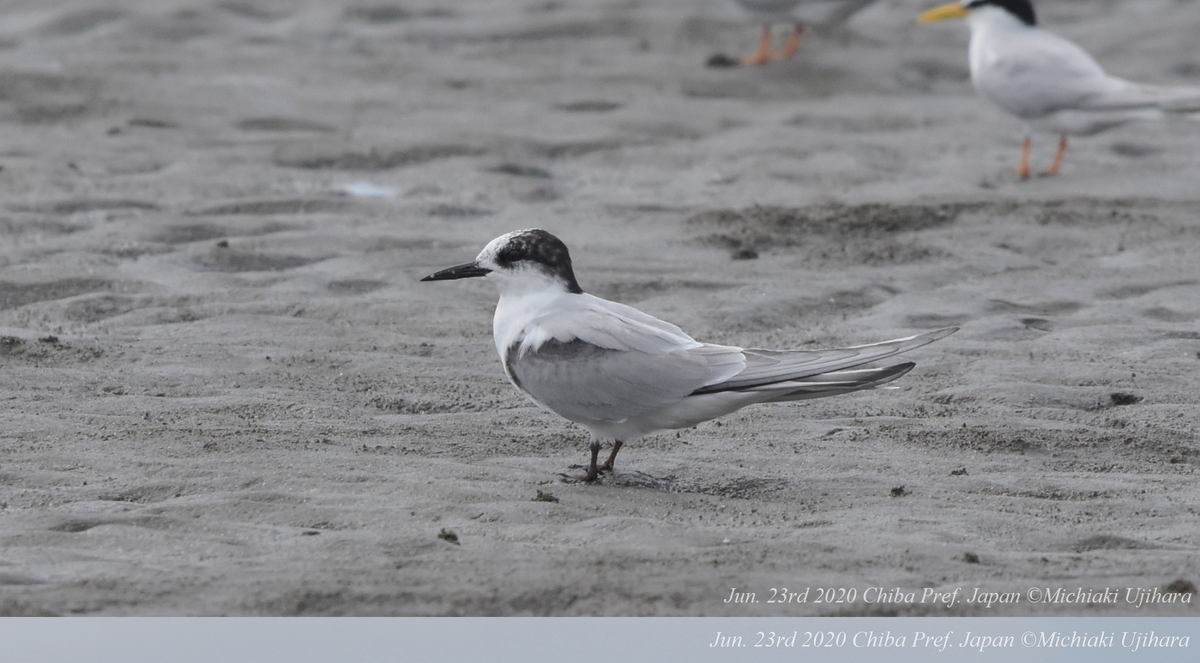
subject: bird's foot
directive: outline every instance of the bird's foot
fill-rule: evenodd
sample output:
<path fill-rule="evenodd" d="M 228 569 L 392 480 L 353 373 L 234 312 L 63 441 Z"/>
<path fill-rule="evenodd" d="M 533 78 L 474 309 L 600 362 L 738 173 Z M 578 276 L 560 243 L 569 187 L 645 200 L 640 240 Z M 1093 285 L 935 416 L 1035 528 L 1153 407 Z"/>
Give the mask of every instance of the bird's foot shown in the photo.
<path fill-rule="evenodd" d="M 589 468 L 588 471 L 581 475 L 562 473 L 558 474 L 563 483 L 596 483 L 601 479 L 601 475 L 613 473 L 613 463 L 611 458 L 609 461 L 602 465 L 593 468 Z M 587 466 L 582 465 L 571 465 L 570 469 L 582 469 Z"/>
<path fill-rule="evenodd" d="M 611 467 L 598 467 L 594 469 L 590 469 L 582 474 L 577 474 L 559 473 L 561 483 L 596 483 L 601 480 L 603 474 L 612 472 Z M 573 465 L 569 468 L 574 470 L 586 468 L 582 465 Z"/>
<path fill-rule="evenodd" d="M 744 57 L 740 59 L 740 64 L 744 66 L 757 66 L 766 64 L 772 61 L 772 56 L 768 53 L 757 52 L 757 53 Z"/>
<path fill-rule="evenodd" d="M 597 469 L 598 473 L 612 472 L 613 470 L 615 459 L 623 444 L 622 440 L 615 441 L 610 455 L 604 464 L 599 466 Z"/>
<path fill-rule="evenodd" d="M 601 446 L 600 442 L 595 440 L 589 445 L 590 455 L 590 461 L 587 466 L 587 472 L 581 477 L 571 476 L 560 474 L 564 482 L 575 483 L 579 482 L 594 483 L 599 480 L 601 474 L 612 472 L 615 459 L 623 444 L 620 440 L 614 441 L 612 452 L 606 462 L 602 465 L 598 463 L 598 456 Z M 581 465 L 572 465 L 572 469 L 585 467 Z"/>
<path fill-rule="evenodd" d="M 773 59 L 778 60 L 784 60 L 793 58 L 797 52 L 804 32 L 804 27 L 800 24 L 796 24 L 792 32 L 783 48 Z"/>
<path fill-rule="evenodd" d="M 1067 135 L 1063 134 L 1060 138 L 1058 149 L 1055 157 L 1051 164 L 1046 170 L 1041 173 L 1042 176 L 1050 176 L 1057 175 L 1062 164 L 1068 145 Z"/>
<path fill-rule="evenodd" d="M 754 66 L 766 64 L 772 60 L 771 49 L 771 35 L 770 26 L 766 25 L 763 29 L 757 50 L 754 54 L 741 58 L 740 63 L 745 66 Z"/>
<path fill-rule="evenodd" d="M 598 472 L 594 475 L 589 472 L 581 475 L 577 474 L 572 474 L 560 473 L 559 476 L 562 483 L 572 484 L 583 483 L 593 484 L 599 482 L 602 473 Z"/>

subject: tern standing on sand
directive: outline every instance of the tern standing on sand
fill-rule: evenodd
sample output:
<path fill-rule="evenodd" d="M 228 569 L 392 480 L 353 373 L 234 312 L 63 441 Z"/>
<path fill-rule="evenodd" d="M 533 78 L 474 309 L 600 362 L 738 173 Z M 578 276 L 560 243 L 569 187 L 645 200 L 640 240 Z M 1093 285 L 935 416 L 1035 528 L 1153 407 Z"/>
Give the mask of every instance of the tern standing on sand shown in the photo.
<path fill-rule="evenodd" d="M 972 82 L 979 95 L 1026 123 L 1026 132 L 1018 174 L 1022 179 L 1030 176 L 1031 129 L 1059 133 L 1059 150 L 1044 175 L 1058 174 L 1066 150 L 1068 135 L 1089 135 L 1135 120 L 1154 120 L 1172 113 L 1196 116 L 1200 111 L 1200 88 L 1175 87 L 1141 84 L 1108 75 L 1090 55 L 1074 43 L 1038 28 L 1035 12 L 1030 0 L 963 0 L 930 9 L 916 18 L 920 24 L 952 18 L 965 18 L 970 29 L 969 62 Z"/>
<path fill-rule="evenodd" d="M 579 424 L 592 433 L 591 458 L 585 481 L 594 481 L 602 471 L 610 471 L 622 444 L 662 430 L 685 428 L 756 403 L 789 401 L 829 396 L 877 386 L 896 379 L 915 367 L 909 362 L 878 368 L 846 370 L 925 345 L 956 331 L 952 328 L 866 346 L 812 351 L 769 351 L 701 343 L 671 324 L 630 307 L 583 293 L 576 280 L 567 247 L 555 236 L 540 228 L 510 232 L 491 241 L 472 262 L 442 270 L 423 278 L 422 282 L 485 276 L 499 285 L 500 297 L 494 316 L 494 341 L 506 373 L 513 384 L 539 406 Z M 602 466 L 597 463 L 602 441 L 613 441 L 612 454 Z"/>

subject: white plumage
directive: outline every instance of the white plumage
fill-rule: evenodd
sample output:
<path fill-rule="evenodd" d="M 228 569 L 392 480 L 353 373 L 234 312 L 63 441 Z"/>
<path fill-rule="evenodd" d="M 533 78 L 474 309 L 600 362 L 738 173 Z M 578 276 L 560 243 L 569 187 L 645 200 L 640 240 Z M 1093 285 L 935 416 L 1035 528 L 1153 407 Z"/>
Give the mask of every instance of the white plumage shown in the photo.
<path fill-rule="evenodd" d="M 496 281 L 500 290 L 493 328 L 497 351 L 510 381 L 536 404 L 583 426 L 593 435 L 591 463 L 586 480 L 611 467 L 621 444 L 658 431 L 688 427 L 753 404 L 815 398 L 868 388 L 896 379 L 913 368 L 911 362 L 880 368 L 848 370 L 928 344 L 955 331 L 951 328 L 877 344 L 842 349 L 786 351 L 756 350 L 698 342 L 676 326 L 633 308 L 583 293 L 575 279 L 567 250 L 558 238 L 543 230 L 531 229 L 507 234 L 491 241 L 473 262 L 434 273 L 422 280 L 440 280 L 484 276 Z M 601 441 L 614 441 L 614 450 L 607 464 L 596 466 Z"/>
<path fill-rule="evenodd" d="M 922 22 L 961 17 L 966 19 L 971 32 L 969 62 L 973 86 L 981 96 L 1024 122 L 1027 132 L 1019 175 L 1029 177 L 1029 130 L 1053 132 L 1060 135 L 1060 150 L 1046 174 L 1057 174 L 1065 151 L 1067 135 L 1090 135 L 1131 121 L 1159 119 L 1170 113 L 1200 113 L 1200 89 L 1142 84 L 1111 76 L 1085 51 L 1074 43 L 1037 27 L 1032 5 L 1026 0 L 965 0 L 928 10 L 917 19 Z"/>

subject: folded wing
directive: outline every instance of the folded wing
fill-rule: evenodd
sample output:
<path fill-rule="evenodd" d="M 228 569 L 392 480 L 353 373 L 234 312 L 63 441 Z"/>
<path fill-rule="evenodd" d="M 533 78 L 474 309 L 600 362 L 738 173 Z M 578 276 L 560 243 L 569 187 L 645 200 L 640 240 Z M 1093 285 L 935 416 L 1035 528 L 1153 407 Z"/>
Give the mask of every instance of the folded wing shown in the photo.
<path fill-rule="evenodd" d="M 1080 107 L 1085 110 L 1111 111 L 1144 109 L 1151 108 L 1174 113 L 1194 113 L 1200 111 L 1200 88 L 1176 86 L 1164 86 L 1138 83 L 1117 78 L 1110 77 L 1111 85 L 1101 94 L 1097 94 L 1087 99 Z"/>
<path fill-rule="evenodd" d="M 549 340 L 534 350 L 523 352 L 510 351 L 506 364 L 507 372 L 517 386 L 528 393 L 540 404 L 563 417 L 582 424 L 618 423 L 677 404 L 697 389 L 739 372 L 744 364 L 742 352 L 738 348 L 699 344 L 695 347 L 663 352 L 650 352 L 634 349 L 619 350 L 608 348 L 578 338 L 568 341 Z"/>
<path fill-rule="evenodd" d="M 988 65 L 995 75 L 983 75 L 976 83 L 982 93 L 1007 110 L 1022 118 L 1033 119 L 1052 113 L 1069 110 L 1103 113 L 1145 110 L 1188 113 L 1200 110 L 1200 88 L 1162 86 L 1137 83 L 1108 75 L 1088 53 L 1072 42 L 1045 31 L 1031 31 L 1026 35 L 998 45 L 991 51 Z"/>
<path fill-rule="evenodd" d="M 591 327 L 576 327 L 576 337 L 563 340 L 552 338 L 535 348 L 512 348 L 506 355 L 506 370 L 516 385 L 549 410 L 581 424 L 619 423 L 673 406 L 690 397 L 731 392 L 754 396 L 745 402 L 797 400 L 837 394 L 872 387 L 899 377 L 914 366 L 910 363 L 874 369 L 846 370 L 920 347 L 951 334 L 955 329 L 945 329 L 896 340 L 850 348 L 812 351 L 743 350 L 735 347 L 698 343 L 685 335 L 674 344 L 664 344 L 664 337 L 651 333 L 654 343 L 646 343 L 646 331 L 639 323 L 610 316 L 603 316 L 604 323 Z"/>
<path fill-rule="evenodd" d="M 982 68 L 973 72 L 975 85 L 983 95 L 1006 110 L 1022 118 L 1031 119 L 1066 109 L 1077 109 L 1089 99 L 1106 92 L 1111 85 L 1110 78 L 1088 53 L 1070 41 L 1044 31 L 1029 31 L 1024 36 L 1011 35 L 1009 40 L 994 45 L 983 54 L 978 55 L 983 61 L 975 63 L 976 53 L 972 53 L 972 66 Z"/>
<path fill-rule="evenodd" d="M 733 391 L 761 390 L 765 388 L 788 389 L 796 380 L 816 384 L 812 377 L 823 376 L 826 380 L 861 381 L 867 377 L 866 373 L 844 370 L 890 357 L 929 344 L 954 332 L 957 328 L 947 328 L 909 337 L 878 343 L 841 349 L 782 351 L 751 349 L 744 350 L 747 366 L 740 373 L 722 382 L 703 386 L 692 393 L 697 395 Z M 868 372 L 877 372 L 888 369 L 872 369 Z M 889 378 L 899 377 L 900 373 Z"/>

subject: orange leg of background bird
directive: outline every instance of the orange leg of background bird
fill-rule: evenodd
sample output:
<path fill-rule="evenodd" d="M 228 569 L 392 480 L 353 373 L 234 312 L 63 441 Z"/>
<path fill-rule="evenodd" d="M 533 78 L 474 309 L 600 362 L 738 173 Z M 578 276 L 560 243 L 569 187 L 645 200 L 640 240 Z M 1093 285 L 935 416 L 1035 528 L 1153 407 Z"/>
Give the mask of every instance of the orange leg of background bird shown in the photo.
<path fill-rule="evenodd" d="M 1030 164 L 1031 138 L 1027 137 L 1024 142 L 1020 164 L 1016 172 L 1019 177 L 1023 179 L 1026 179 L 1030 177 Z"/>
<path fill-rule="evenodd" d="M 1043 173 L 1045 175 L 1056 175 L 1060 169 L 1067 147 L 1067 135 L 1063 133 L 1060 137 L 1059 147 L 1055 157 L 1051 164 Z"/>
<path fill-rule="evenodd" d="M 740 60 L 743 65 L 763 65 L 771 60 L 770 48 L 771 42 L 771 30 L 769 25 L 764 26 L 757 51 L 752 55 L 744 57 Z"/>
<path fill-rule="evenodd" d="M 775 59 L 779 60 L 790 59 L 796 54 L 804 32 L 803 24 L 797 23 L 794 28 L 785 45 Z"/>

